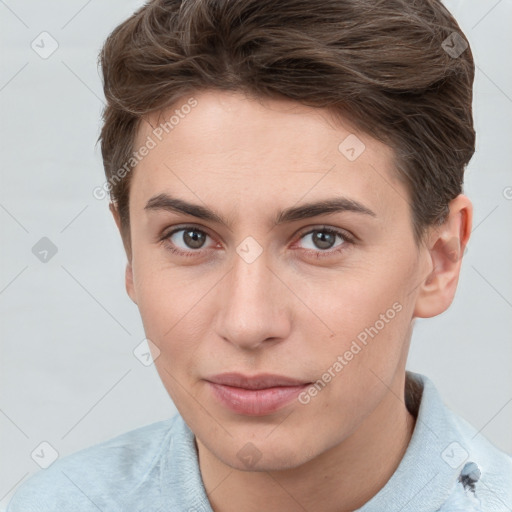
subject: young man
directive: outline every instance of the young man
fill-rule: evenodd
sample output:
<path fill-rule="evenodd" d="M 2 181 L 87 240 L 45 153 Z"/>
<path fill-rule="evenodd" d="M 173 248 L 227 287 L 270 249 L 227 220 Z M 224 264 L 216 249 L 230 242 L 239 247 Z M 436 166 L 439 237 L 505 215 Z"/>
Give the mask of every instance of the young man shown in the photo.
<path fill-rule="evenodd" d="M 471 105 L 474 68 L 471 52 L 456 22 L 439 1 L 289 0 L 157 0 L 146 5 L 112 32 L 101 53 L 107 102 L 101 141 L 112 212 L 127 252 L 126 285 L 129 296 L 138 306 L 157 370 L 180 415 L 128 433 L 58 461 L 23 484 L 7 511 L 55 510 L 251 512 L 294 511 L 435 512 L 512 510 L 512 460 L 444 406 L 429 378 L 405 370 L 414 318 L 434 317 L 448 308 L 455 294 L 463 254 L 471 230 L 472 205 L 462 193 L 463 172 L 475 149 Z"/>

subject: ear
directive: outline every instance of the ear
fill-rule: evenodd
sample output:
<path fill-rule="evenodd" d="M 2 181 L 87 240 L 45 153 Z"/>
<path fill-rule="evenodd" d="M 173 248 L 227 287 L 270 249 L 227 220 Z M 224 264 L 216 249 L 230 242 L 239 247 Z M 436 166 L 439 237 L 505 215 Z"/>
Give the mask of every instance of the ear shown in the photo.
<path fill-rule="evenodd" d="M 429 228 L 426 244 L 431 271 L 420 286 L 414 312 L 414 317 L 427 318 L 436 316 L 448 309 L 453 300 L 458 282 L 463 254 L 471 233 L 473 208 L 469 199 L 461 194 L 451 201 L 449 205 L 449 214 L 442 225 Z"/>
<path fill-rule="evenodd" d="M 132 258 L 131 251 L 129 245 L 130 241 L 125 239 L 127 238 L 123 232 L 119 211 L 118 210 L 113 202 L 109 203 L 109 208 L 114 218 L 116 224 L 121 236 L 125 250 L 128 259 L 125 271 L 125 284 L 126 290 L 128 295 L 135 304 L 137 304 L 134 283 L 133 279 Z"/>

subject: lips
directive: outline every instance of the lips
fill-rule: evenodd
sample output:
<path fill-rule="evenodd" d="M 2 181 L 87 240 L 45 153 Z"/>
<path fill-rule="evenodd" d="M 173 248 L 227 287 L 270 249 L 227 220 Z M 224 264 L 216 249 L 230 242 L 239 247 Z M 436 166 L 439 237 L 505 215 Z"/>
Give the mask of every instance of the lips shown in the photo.
<path fill-rule="evenodd" d="M 264 374 L 249 376 L 236 373 L 226 373 L 206 378 L 209 387 L 215 399 L 223 406 L 238 414 L 257 416 L 267 415 L 277 411 L 290 403 L 303 390 L 312 383 L 280 375 Z"/>

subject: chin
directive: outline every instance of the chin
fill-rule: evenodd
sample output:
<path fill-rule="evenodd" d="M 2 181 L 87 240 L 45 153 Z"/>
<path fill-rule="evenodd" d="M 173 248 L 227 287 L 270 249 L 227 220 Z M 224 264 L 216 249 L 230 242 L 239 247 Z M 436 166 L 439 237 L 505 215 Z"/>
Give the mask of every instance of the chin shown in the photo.
<path fill-rule="evenodd" d="M 288 439 L 288 444 L 283 444 L 283 438 L 275 439 L 274 442 L 256 439 L 254 441 L 240 440 L 235 441 L 231 439 L 228 441 L 229 445 L 224 447 L 220 444 L 212 442 L 213 449 L 206 445 L 208 449 L 215 457 L 226 465 L 236 470 L 253 472 L 274 471 L 291 470 L 306 463 L 320 454 L 322 450 L 319 448 L 317 453 L 311 448 L 306 448 L 304 442 L 299 440 L 295 441 Z"/>

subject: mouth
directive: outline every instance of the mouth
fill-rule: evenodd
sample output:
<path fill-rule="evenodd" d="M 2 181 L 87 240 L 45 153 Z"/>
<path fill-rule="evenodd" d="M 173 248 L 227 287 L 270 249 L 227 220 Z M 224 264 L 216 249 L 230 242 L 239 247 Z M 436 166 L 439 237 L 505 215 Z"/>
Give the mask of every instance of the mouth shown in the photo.
<path fill-rule="evenodd" d="M 284 376 L 269 374 L 262 374 L 251 376 L 235 373 L 226 373 L 206 378 L 208 385 L 215 400 L 224 407 L 238 414 L 252 416 L 262 416 L 274 413 L 287 405 L 312 383 Z"/>

